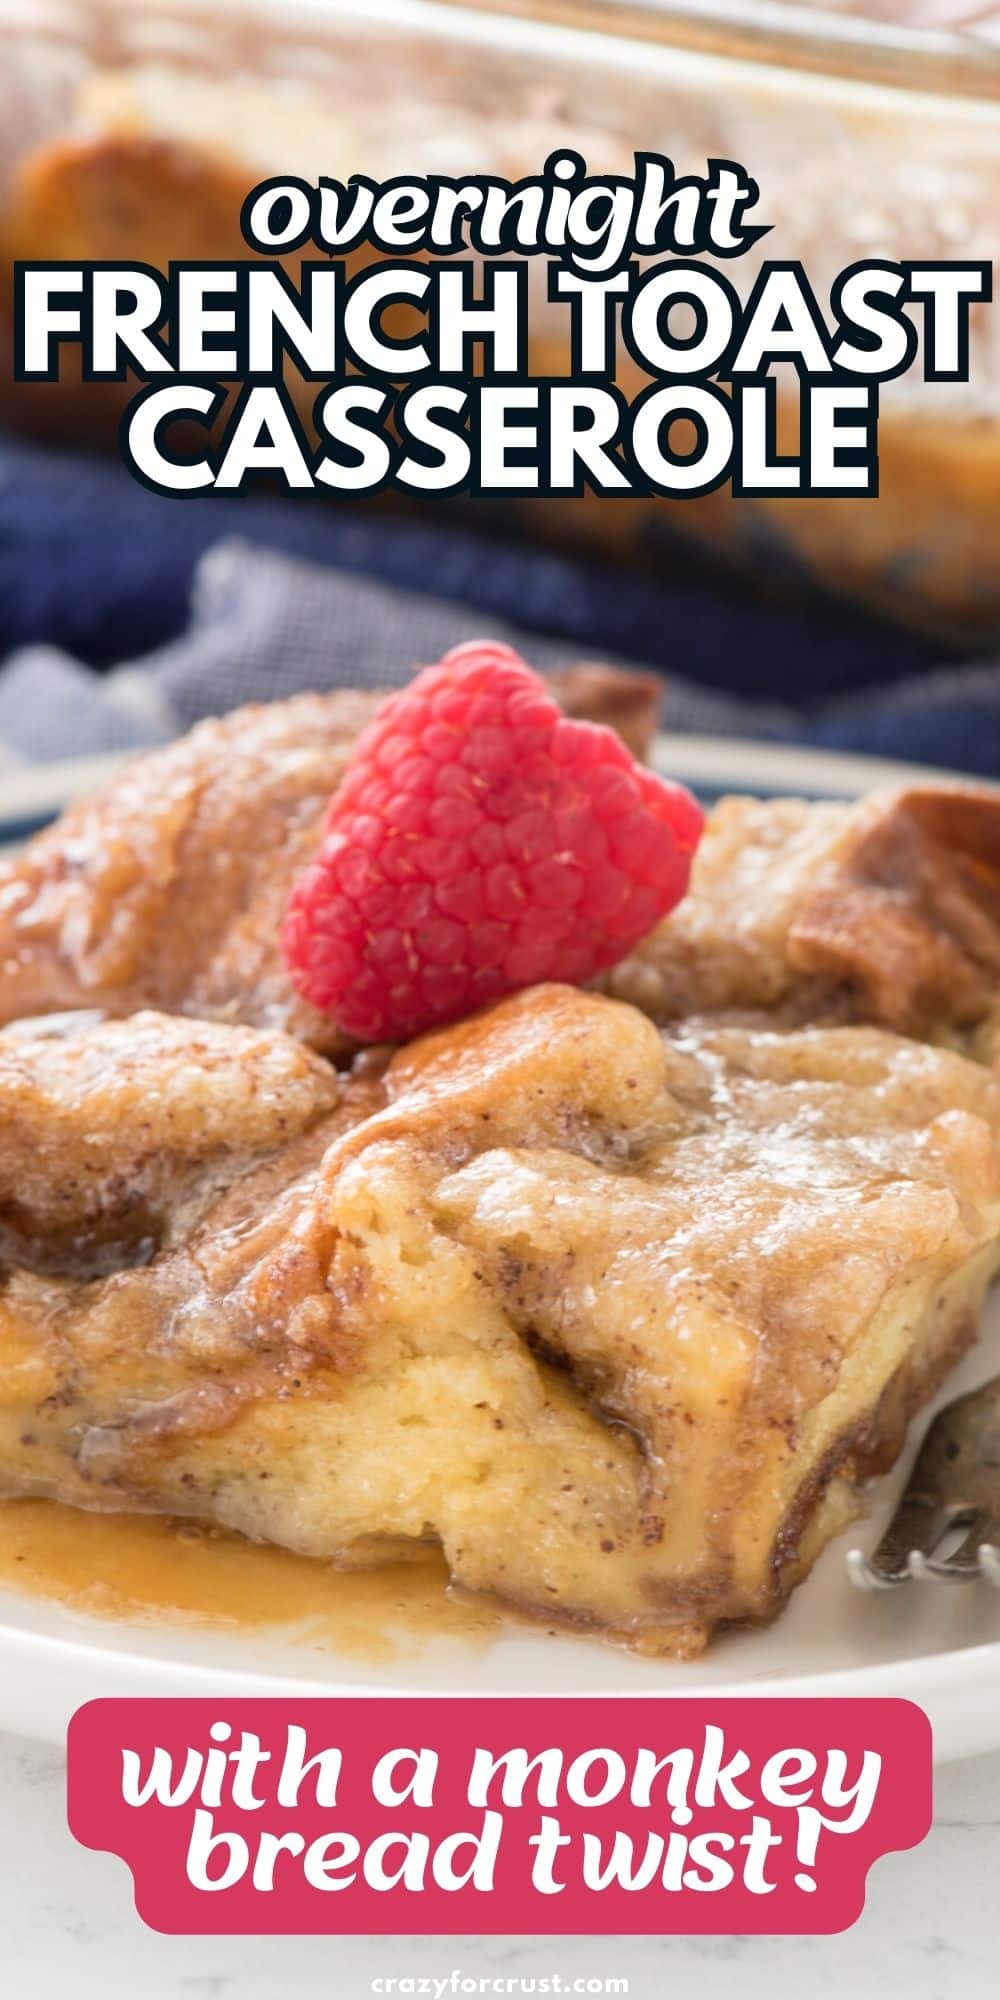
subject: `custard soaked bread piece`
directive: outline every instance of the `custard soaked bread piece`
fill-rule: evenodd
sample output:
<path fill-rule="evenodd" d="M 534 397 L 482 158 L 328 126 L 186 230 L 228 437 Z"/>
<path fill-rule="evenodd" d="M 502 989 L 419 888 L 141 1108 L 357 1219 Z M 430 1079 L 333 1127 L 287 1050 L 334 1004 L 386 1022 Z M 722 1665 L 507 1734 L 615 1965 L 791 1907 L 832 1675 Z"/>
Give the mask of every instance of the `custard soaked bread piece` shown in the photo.
<path fill-rule="evenodd" d="M 0 870 L 0 1021 L 56 1010 L 95 1006 L 120 1015 L 145 1007 L 286 1031 L 334 1056 L 352 1046 L 333 1021 L 298 999 L 285 972 L 279 938 L 291 884 L 316 851 L 329 801 L 343 777 L 359 733 L 371 721 L 379 696 L 347 690 L 246 707 L 200 725 L 179 742 L 130 763 L 102 794 L 74 806 Z M 654 677 L 582 662 L 553 672 L 549 684 L 568 714 L 614 725 L 637 755 L 649 747 L 661 687 Z"/>
<path fill-rule="evenodd" d="M 899 1449 L 903 1424 L 971 1334 L 1000 1233 L 1000 1081 L 956 1055 L 862 1027 L 773 1033 L 692 1023 L 670 1038 L 630 1007 L 566 988 L 540 988 L 335 1081 L 336 1101 L 313 1126 L 219 1188 L 219 1168 L 186 1155 L 180 1120 L 175 1154 L 185 1193 L 146 1266 L 81 1278 L 81 1244 L 67 1276 L 11 1269 L 0 1297 L 0 1481 L 7 1493 L 49 1494 L 79 1506 L 179 1512 L 334 1562 L 356 1564 L 439 1541 L 456 1583 L 543 1617 L 573 1620 L 654 1651 L 695 1651 L 722 1620 L 770 1617 L 844 1514 L 857 1479 Z M 138 1104 L 119 1104 L 123 1159 L 134 1157 Z M 195 1107 L 204 1087 L 193 1042 L 188 1087 Z M 16 1040 L 0 1035 L 0 1067 Z"/>
<path fill-rule="evenodd" d="M 96 1007 L 125 1015 L 143 1007 L 285 1029 L 322 1049 L 342 1043 L 336 1027 L 295 998 L 281 962 L 279 934 L 289 887 L 315 848 L 326 806 L 375 707 L 375 696 L 344 692 L 246 708 L 200 725 L 177 743 L 130 763 L 102 794 L 75 805 L 0 870 L 0 1021 L 66 1008 Z"/>
<path fill-rule="evenodd" d="M 609 990 L 665 1022 L 696 1010 L 782 1008 L 792 1020 L 835 1016 L 881 1023 L 901 1032 L 934 1036 L 973 1027 L 990 1016 L 1000 996 L 1000 790 L 955 785 L 874 794 L 857 804 L 725 797 L 710 816 L 695 859 L 689 896 L 605 982 Z"/>
<path fill-rule="evenodd" d="M 286 1148 L 325 1119 L 339 1102 L 337 1076 L 323 1059 L 289 1038 L 142 1011 L 122 1021 L 72 1013 L 21 1023 L 0 1038 L 0 1261 L 36 1269 L 96 1271 L 147 1261 L 154 1251 L 191 1226 L 199 1206 L 256 1161 Z"/>

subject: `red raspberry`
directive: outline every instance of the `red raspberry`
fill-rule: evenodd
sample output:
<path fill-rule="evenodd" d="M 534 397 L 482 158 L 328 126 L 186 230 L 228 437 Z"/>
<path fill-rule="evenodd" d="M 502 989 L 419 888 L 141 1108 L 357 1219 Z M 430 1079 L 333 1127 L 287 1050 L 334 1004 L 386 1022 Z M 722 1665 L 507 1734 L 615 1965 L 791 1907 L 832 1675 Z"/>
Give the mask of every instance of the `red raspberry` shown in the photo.
<path fill-rule="evenodd" d="M 286 963 L 299 992 L 359 1040 L 402 1039 L 463 1016 L 517 988 L 546 979 L 580 984 L 621 959 L 684 894 L 704 817 L 690 794 L 639 765 L 612 729 L 567 719 L 539 677 L 506 646 L 475 642 L 456 649 L 385 701 L 356 747 L 346 778 L 331 803 L 320 850 L 293 890 L 282 936 Z"/>

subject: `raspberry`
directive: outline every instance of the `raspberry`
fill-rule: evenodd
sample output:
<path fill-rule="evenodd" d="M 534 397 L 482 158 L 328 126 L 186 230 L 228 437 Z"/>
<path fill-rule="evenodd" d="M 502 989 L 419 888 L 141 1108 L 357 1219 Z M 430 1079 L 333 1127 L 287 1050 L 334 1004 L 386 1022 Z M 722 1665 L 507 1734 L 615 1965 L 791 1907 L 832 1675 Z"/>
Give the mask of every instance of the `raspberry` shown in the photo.
<path fill-rule="evenodd" d="M 565 717 L 539 677 L 509 647 L 475 642 L 456 649 L 385 702 L 358 742 L 345 780 L 330 805 L 320 850 L 293 890 L 282 934 L 286 964 L 299 992 L 359 1040 L 401 1039 L 462 1016 L 518 987 L 548 979 L 580 984 L 621 959 L 684 894 L 704 818 L 690 794 L 637 764 L 613 730 Z"/>

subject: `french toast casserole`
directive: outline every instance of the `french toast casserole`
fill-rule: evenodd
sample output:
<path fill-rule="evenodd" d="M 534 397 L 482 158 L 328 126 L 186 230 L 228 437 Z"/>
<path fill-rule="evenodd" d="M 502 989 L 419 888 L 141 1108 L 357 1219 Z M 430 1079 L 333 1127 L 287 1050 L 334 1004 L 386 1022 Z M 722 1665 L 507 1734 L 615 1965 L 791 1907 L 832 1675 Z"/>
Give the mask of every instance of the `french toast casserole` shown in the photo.
<path fill-rule="evenodd" d="M 293 990 L 278 946 L 281 912 L 370 711 L 370 698 L 337 692 L 238 712 L 127 768 L 100 798 L 75 806 L 0 871 L 0 1490 L 101 1510 L 152 1510 L 222 1526 L 345 1567 L 441 1547 L 454 1585 L 543 1619 L 593 1629 L 646 1651 L 689 1656 L 725 1623 L 769 1618 L 858 1503 L 859 1484 L 898 1453 L 908 1422 L 974 1335 L 983 1294 L 1000 1260 L 1000 1076 L 991 1066 L 1000 978 L 1000 800 L 987 790 L 925 788 L 851 804 L 727 799 L 709 817 L 686 898 L 595 987 L 538 984 L 403 1045 L 359 1048 Z M 608 706 L 597 673 L 577 704 Z"/>

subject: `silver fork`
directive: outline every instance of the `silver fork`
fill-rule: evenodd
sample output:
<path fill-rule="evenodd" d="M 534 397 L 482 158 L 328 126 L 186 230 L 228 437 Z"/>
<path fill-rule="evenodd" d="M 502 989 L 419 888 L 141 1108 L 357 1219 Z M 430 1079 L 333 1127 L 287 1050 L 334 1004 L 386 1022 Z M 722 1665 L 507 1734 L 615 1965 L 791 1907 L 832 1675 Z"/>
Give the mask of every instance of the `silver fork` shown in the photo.
<path fill-rule="evenodd" d="M 949 1405 L 932 1421 L 894 1516 L 871 1558 L 855 1548 L 846 1557 L 851 1582 L 864 1591 L 885 1591 L 911 1580 L 962 1583 L 982 1577 L 1000 1589 L 1000 1377 Z"/>

